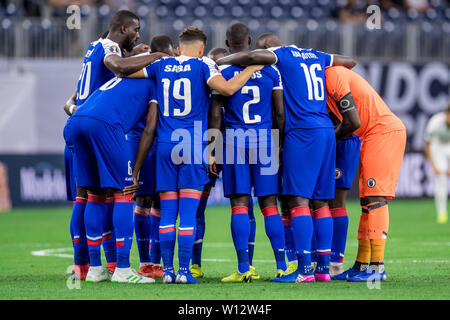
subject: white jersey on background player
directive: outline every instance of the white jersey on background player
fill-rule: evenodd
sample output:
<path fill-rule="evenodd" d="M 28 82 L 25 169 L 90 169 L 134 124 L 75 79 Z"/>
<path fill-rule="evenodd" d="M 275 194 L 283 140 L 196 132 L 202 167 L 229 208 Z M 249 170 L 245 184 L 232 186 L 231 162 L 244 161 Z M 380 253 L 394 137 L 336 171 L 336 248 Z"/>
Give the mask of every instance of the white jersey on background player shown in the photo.
<path fill-rule="evenodd" d="M 427 157 L 431 164 L 436 175 L 435 190 L 435 201 L 437 212 L 437 223 L 446 223 L 448 219 L 447 208 L 447 195 L 448 197 L 447 181 L 450 174 L 450 103 L 445 111 L 436 114 L 431 117 L 427 125 L 425 135 L 425 152 Z"/>

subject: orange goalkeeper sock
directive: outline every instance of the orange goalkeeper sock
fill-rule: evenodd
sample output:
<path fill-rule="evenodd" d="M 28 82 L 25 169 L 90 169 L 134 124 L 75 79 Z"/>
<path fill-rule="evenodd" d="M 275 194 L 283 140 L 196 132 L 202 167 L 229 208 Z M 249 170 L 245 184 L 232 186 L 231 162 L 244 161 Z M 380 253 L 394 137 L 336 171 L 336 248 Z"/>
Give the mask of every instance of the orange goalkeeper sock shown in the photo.
<path fill-rule="evenodd" d="M 371 257 L 370 262 L 371 264 L 376 263 L 380 263 L 384 262 L 384 255 L 386 239 L 373 239 L 371 241 L 370 239 Z"/>

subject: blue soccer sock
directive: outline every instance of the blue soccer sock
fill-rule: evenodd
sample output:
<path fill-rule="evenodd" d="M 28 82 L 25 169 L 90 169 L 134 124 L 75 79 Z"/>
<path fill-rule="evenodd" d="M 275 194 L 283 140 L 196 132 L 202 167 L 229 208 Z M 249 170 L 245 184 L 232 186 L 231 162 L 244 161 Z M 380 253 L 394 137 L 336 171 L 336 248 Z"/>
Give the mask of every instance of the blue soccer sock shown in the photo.
<path fill-rule="evenodd" d="M 249 271 L 248 241 L 250 234 L 250 223 L 248 213 L 248 207 L 242 206 L 236 206 L 232 207 L 231 226 L 231 230 L 234 246 L 237 254 L 238 262 L 238 272 L 243 273 Z"/>
<path fill-rule="evenodd" d="M 70 223 L 70 231 L 73 244 L 74 252 L 74 264 L 80 266 L 89 264 L 89 255 L 86 234 L 84 219 L 86 203 L 87 203 L 87 199 L 82 197 L 76 197 L 76 202 L 75 200 Z"/>
<path fill-rule="evenodd" d="M 313 229 L 313 223 L 309 206 L 298 206 L 290 209 L 291 222 L 291 226 L 293 231 L 293 237 L 298 259 L 298 270 L 301 274 L 306 275 L 312 274 L 311 259 L 311 244 Z"/>
<path fill-rule="evenodd" d="M 333 220 L 333 237 L 331 251 L 331 256 L 330 261 L 336 263 L 341 263 L 343 262 L 346 244 L 347 234 L 349 221 L 347 212 L 345 208 L 331 208 L 331 213 Z"/>
<path fill-rule="evenodd" d="M 325 206 L 318 209 L 313 212 L 313 217 L 314 228 L 316 236 L 316 242 L 317 262 L 316 273 L 324 274 L 329 273 L 329 265 L 331 250 L 331 246 L 333 234 L 333 221 L 330 210 L 328 206 Z"/>
<path fill-rule="evenodd" d="M 254 248 L 255 244 L 256 228 L 256 222 L 254 214 L 254 208 L 252 196 L 250 194 L 249 199 L 248 213 L 250 225 L 250 234 L 248 242 L 248 246 L 249 264 L 253 265 Z"/>
<path fill-rule="evenodd" d="M 104 209 L 103 223 L 104 229 L 102 236 L 102 244 L 106 259 L 107 263 L 107 268 L 114 272 L 117 260 L 116 239 L 113 221 L 114 197 L 112 196 L 110 197 L 106 197 L 105 204 L 103 205 Z"/>
<path fill-rule="evenodd" d="M 291 221 L 289 216 L 282 216 L 283 223 L 284 227 L 285 237 L 285 248 L 287 261 L 290 263 L 297 263 L 297 259 L 295 247 L 293 237 L 291 226 Z"/>
<path fill-rule="evenodd" d="M 317 250 L 316 233 L 314 229 L 313 230 L 311 245 L 311 259 L 312 263 L 317 263 L 318 258 L 317 257 Z"/>
<path fill-rule="evenodd" d="M 105 197 L 100 195 L 88 194 L 88 199 L 85 210 L 85 221 L 86 233 L 89 255 L 90 266 L 92 267 L 101 266 L 101 248 L 103 228 L 103 220 Z"/>
<path fill-rule="evenodd" d="M 150 215 L 151 223 L 151 228 L 150 237 L 151 241 L 150 250 L 150 260 L 152 264 L 161 264 L 161 252 L 159 234 L 159 230 L 161 215 L 161 210 L 158 208 L 153 208 L 152 206 L 151 211 L 151 217 Z"/>
<path fill-rule="evenodd" d="M 150 234 L 151 228 L 150 207 L 146 207 L 136 204 L 134 211 L 134 226 L 136 238 L 137 246 L 139 254 L 140 259 L 140 263 L 150 263 Z"/>
<path fill-rule="evenodd" d="M 209 191 L 203 191 L 200 200 L 197 210 L 196 217 L 196 230 L 194 243 L 193 248 L 192 260 L 192 264 L 196 264 L 201 268 L 201 260 L 203 240 L 205 232 L 205 211 L 207 203 L 209 196 Z"/>
<path fill-rule="evenodd" d="M 117 268 L 130 268 L 130 252 L 132 244 L 133 236 L 133 200 L 131 200 L 131 195 L 114 194 L 114 199 L 113 220 L 116 236 L 117 258 Z"/>
<path fill-rule="evenodd" d="M 160 193 L 161 213 L 161 219 L 159 229 L 159 235 L 161 251 L 161 256 L 162 258 L 164 271 L 173 271 L 173 263 L 174 253 L 176 238 L 175 227 L 178 214 L 178 192 L 164 192 Z"/>
<path fill-rule="evenodd" d="M 180 190 L 179 195 L 179 203 L 180 221 L 178 231 L 178 251 L 179 269 L 185 272 L 189 272 L 189 265 L 192 255 L 192 253 L 195 237 L 196 215 L 201 196 L 201 191 L 195 190 Z"/>
<path fill-rule="evenodd" d="M 270 240 L 273 251 L 275 256 L 277 268 L 284 271 L 287 269 L 285 259 L 285 239 L 284 228 L 282 220 L 280 215 L 278 211 L 278 207 L 275 205 L 263 208 L 262 211 L 264 218 L 266 234 Z"/>

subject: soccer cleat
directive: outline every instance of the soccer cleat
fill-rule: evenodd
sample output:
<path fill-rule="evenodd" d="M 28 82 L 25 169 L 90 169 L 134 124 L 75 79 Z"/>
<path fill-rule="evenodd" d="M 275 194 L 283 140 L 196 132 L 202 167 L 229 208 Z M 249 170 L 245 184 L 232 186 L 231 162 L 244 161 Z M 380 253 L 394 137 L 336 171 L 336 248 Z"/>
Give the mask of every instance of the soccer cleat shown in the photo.
<path fill-rule="evenodd" d="M 142 265 L 140 268 L 139 275 L 141 275 L 147 277 L 153 277 L 153 266 L 150 264 L 145 264 L 147 265 Z"/>
<path fill-rule="evenodd" d="M 442 212 L 444 213 L 438 213 L 437 216 L 437 223 L 439 224 L 443 224 L 447 223 L 448 219 L 448 215 L 447 212 Z"/>
<path fill-rule="evenodd" d="M 190 271 L 186 272 L 179 270 L 176 277 L 175 282 L 181 284 L 198 284 L 199 282 L 199 281 L 195 279 L 191 273 Z"/>
<path fill-rule="evenodd" d="M 294 283 L 296 280 L 299 274 L 299 272 L 298 271 L 294 271 L 294 272 L 281 276 L 277 278 L 271 279 L 271 282 L 288 283 Z"/>
<path fill-rule="evenodd" d="M 330 276 L 333 276 L 338 275 L 344 272 L 343 263 L 339 262 L 330 262 L 329 265 L 329 270 Z"/>
<path fill-rule="evenodd" d="M 190 271 L 193 277 L 196 279 L 202 278 L 204 276 L 204 272 L 202 270 L 199 266 L 198 264 L 194 264 L 190 266 Z"/>
<path fill-rule="evenodd" d="M 295 281 L 295 283 L 306 283 L 315 282 L 316 280 L 315 275 L 306 275 L 298 274 L 298 276 Z"/>
<path fill-rule="evenodd" d="M 360 273 L 362 271 L 352 268 L 354 267 L 352 267 L 341 273 L 340 274 L 331 276 L 331 280 L 347 280 L 347 278 L 352 277 Z"/>
<path fill-rule="evenodd" d="M 155 283 L 155 280 L 153 278 L 145 277 L 137 273 L 134 269 L 130 268 L 116 268 L 114 273 L 111 279 L 111 282 L 116 283 L 127 283 L 138 284 L 145 283 Z"/>
<path fill-rule="evenodd" d="M 369 266 L 369 268 L 365 270 L 360 272 L 352 277 L 348 277 L 346 281 L 353 282 L 364 282 L 379 281 L 383 281 L 387 279 L 386 272 L 384 271 L 381 273 L 375 271 L 371 268 Z"/>
<path fill-rule="evenodd" d="M 237 283 L 241 282 L 246 283 L 252 282 L 252 276 L 251 271 L 248 271 L 242 274 L 237 271 L 235 271 L 229 276 L 225 277 L 221 279 L 221 282 L 226 283 L 230 282 L 233 283 Z"/>
<path fill-rule="evenodd" d="M 331 280 L 330 274 L 325 274 L 315 273 L 314 275 L 315 281 L 320 282 L 330 282 Z"/>
<path fill-rule="evenodd" d="M 288 261 L 287 265 L 287 269 L 288 267 L 286 274 L 292 273 L 293 272 L 297 270 L 298 266 L 296 263 L 289 263 Z"/>
<path fill-rule="evenodd" d="M 172 269 L 168 271 L 164 271 L 163 276 L 163 283 L 175 283 L 176 277 Z"/>
<path fill-rule="evenodd" d="M 85 264 L 87 265 L 75 265 L 74 264 L 72 273 L 70 277 L 71 280 L 79 280 L 83 281 L 87 279 L 86 278 L 89 268 L 89 264 Z"/>
<path fill-rule="evenodd" d="M 260 277 L 256 272 L 256 270 L 254 266 L 250 265 L 250 272 L 252 276 L 252 280 L 256 280 L 260 279 Z"/>
<path fill-rule="evenodd" d="M 277 268 L 277 272 L 275 278 L 280 278 L 281 276 L 285 276 L 285 275 L 289 274 L 288 270 L 282 271 L 284 270 L 278 269 Z"/>
<path fill-rule="evenodd" d="M 153 278 L 163 278 L 163 267 L 160 265 L 154 264 L 153 266 L 152 264 L 153 272 Z"/>
<path fill-rule="evenodd" d="M 109 281 L 111 278 L 110 274 L 101 266 L 98 266 L 94 267 L 90 267 L 88 272 L 86 276 L 86 282 L 90 282 L 94 283 L 98 282 Z"/>

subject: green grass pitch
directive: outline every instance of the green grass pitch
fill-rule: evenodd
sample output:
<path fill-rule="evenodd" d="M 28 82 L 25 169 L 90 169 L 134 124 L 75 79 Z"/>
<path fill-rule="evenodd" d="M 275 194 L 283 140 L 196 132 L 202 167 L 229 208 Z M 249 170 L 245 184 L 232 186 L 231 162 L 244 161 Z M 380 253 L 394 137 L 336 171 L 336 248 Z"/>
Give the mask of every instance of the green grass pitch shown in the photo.
<path fill-rule="evenodd" d="M 102 283 L 94 284 L 81 282 L 79 289 L 69 289 L 67 282 L 69 276 L 66 272 L 73 262 L 69 230 L 70 208 L 17 209 L 0 215 L 0 299 L 185 299 L 189 300 L 218 299 L 230 300 L 287 299 L 450 299 L 450 224 L 438 225 L 435 221 L 434 206 L 432 200 L 392 200 L 390 204 L 390 227 L 385 259 L 388 280 L 381 283 L 379 288 L 369 289 L 366 283 L 351 283 L 334 281 L 329 283 L 291 284 L 278 284 L 267 282 L 275 273 L 275 264 L 269 242 L 264 231 L 263 217 L 256 207 L 257 228 L 254 265 L 261 278 L 248 284 L 221 284 L 220 278 L 229 274 L 236 268 L 236 259 L 230 233 L 230 209 L 226 207 L 208 207 L 206 214 L 206 233 L 204 242 L 203 265 L 205 276 L 199 285 L 165 285 L 159 278 L 155 284 L 141 285 Z M 360 209 L 357 202 L 348 202 L 350 222 L 345 262 L 345 267 L 351 266 L 356 255 L 357 246 L 356 235 Z M 135 241 L 132 252 L 132 266 L 137 268 L 139 263 Z"/>

